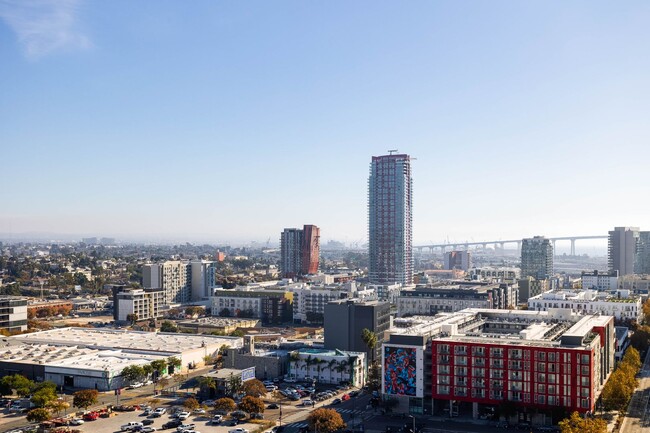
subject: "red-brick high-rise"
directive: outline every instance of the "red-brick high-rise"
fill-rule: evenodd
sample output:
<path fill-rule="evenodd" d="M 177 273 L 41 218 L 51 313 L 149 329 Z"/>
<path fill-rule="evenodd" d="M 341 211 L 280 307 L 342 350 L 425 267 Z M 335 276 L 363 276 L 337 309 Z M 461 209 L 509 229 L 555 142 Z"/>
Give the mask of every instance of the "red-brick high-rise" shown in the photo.
<path fill-rule="evenodd" d="M 318 272 L 320 247 L 320 229 L 314 225 L 304 225 L 301 246 L 301 274 L 305 275 L 310 274 L 314 274 Z"/>

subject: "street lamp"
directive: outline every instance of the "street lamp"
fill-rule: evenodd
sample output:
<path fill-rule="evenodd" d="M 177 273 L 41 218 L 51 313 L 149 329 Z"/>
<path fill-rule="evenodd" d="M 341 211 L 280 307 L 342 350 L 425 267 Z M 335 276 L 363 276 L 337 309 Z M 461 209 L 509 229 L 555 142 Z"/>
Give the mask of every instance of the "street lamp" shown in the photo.
<path fill-rule="evenodd" d="M 409 415 L 407 416 L 413 419 L 413 426 L 412 433 L 416 433 L 416 419 L 414 415 Z"/>

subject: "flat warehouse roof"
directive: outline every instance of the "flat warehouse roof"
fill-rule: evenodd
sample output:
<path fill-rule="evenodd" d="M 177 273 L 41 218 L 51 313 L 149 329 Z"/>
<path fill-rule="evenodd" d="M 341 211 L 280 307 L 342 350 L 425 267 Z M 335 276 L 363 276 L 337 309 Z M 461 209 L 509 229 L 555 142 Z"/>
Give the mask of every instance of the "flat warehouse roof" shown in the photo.
<path fill-rule="evenodd" d="M 70 327 L 19 335 L 9 338 L 22 342 L 61 345 L 69 346 L 73 345 L 97 348 L 124 349 L 171 353 L 180 353 L 198 348 L 219 346 L 226 344 L 232 347 L 242 347 L 242 338 L 234 337 L 169 333 L 160 333 L 120 330 L 80 328 L 76 327 Z"/>

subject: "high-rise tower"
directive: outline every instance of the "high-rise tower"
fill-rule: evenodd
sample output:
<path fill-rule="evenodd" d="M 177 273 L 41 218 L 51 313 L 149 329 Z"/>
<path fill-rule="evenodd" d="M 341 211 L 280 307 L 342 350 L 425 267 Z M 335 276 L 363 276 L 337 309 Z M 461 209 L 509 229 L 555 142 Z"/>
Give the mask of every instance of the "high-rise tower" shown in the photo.
<path fill-rule="evenodd" d="M 522 240 L 521 259 L 521 277 L 524 278 L 530 276 L 540 280 L 547 278 L 553 274 L 553 247 L 549 239 L 542 236 L 537 236 Z"/>
<path fill-rule="evenodd" d="M 286 228 L 281 234 L 281 251 L 280 270 L 283 277 L 290 278 L 300 275 L 314 274 L 318 272 L 319 265 L 320 243 L 320 229 L 314 225 L 304 225 L 302 230 L 295 228 Z"/>
<path fill-rule="evenodd" d="M 392 154 L 372 157 L 370 168 L 368 199 L 369 221 L 369 274 L 370 282 L 376 284 L 391 284 L 395 283 L 412 284 L 413 278 L 412 234 L 412 180 L 409 154 Z"/>
<path fill-rule="evenodd" d="M 635 256 L 637 251 L 637 246 L 639 238 L 639 227 L 615 227 L 613 231 L 609 231 L 608 242 L 608 263 L 610 271 L 618 270 L 620 276 L 634 273 Z"/>

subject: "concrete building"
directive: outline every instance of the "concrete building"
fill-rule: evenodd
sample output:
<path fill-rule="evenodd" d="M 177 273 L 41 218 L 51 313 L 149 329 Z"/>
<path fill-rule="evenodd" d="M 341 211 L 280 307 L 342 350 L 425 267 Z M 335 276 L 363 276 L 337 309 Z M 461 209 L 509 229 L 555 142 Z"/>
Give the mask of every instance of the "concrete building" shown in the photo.
<path fill-rule="evenodd" d="M 539 280 L 547 278 L 553 275 L 553 247 L 551 241 L 541 236 L 536 236 L 532 238 L 527 238 L 522 240 L 521 258 L 521 277 L 524 278 L 530 276 Z"/>
<path fill-rule="evenodd" d="M 634 273 L 635 257 L 639 235 L 639 227 L 615 227 L 614 231 L 609 231 L 608 244 L 608 259 L 609 271 L 618 271 L 620 277 L 622 276 Z"/>
<path fill-rule="evenodd" d="M 611 292 L 607 291 L 597 291 L 588 289 L 579 291 L 561 290 L 549 291 L 533 297 L 528 300 L 528 310 L 548 311 L 548 309 L 566 309 L 579 314 L 599 314 L 613 317 L 618 320 L 627 321 L 633 320 L 640 323 L 643 318 L 642 303 L 641 297 L 633 295 L 629 291 L 615 290 Z"/>
<path fill-rule="evenodd" d="M 164 290 L 158 289 L 138 289 L 114 287 L 113 292 L 113 316 L 116 321 L 129 321 L 129 314 L 135 314 L 138 320 L 143 320 L 154 319 L 162 317 L 166 299 Z"/>
<path fill-rule="evenodd" d="M 650 292 L 650 275 L 638 275 L 631 274 L 624 276 L 620 276 L 618 280 L 618 288 L 622 290 L 629 290 L 635 294 L 644 295 L 648 295 Z"/>
<path fill-rule="evenodd" d="M 163 289 L 165 293 L 165 304 L 181 304 L 190 302 L 192 299 L 192 293 L 191 282 L 192 276 L 190 263 L 185 261 L 168 261 L 161 263 L 149 264 L 143 265 L 143 288 Z"/>
<path fill-rule="evenodd" d="M 410 287 L 414 287 L 413 285 L 407 286 L 402 285 L 404 284 L 369 284 L 368 288 L 376 293 L 379 301 L 395 304 L 397 298 L 402 290 Z"/>
<path fill-rule="evenodd" d="M 211 298 L 212 316 L 219 316 L 260 319 L 265 324 L 281 324 L 291 321 L 293 316 L 292 307 L 293 297 L 292 293 L 282 290 L 271 290 L 267 289 L 253 290 L 225 290 L 217 289 Z"/>
<path fill-rule="evenodd" d="M 0 375 L 6 375 L 18 372 L 33 380 L 49 380 L 60 386 L 72 388 L 87 388 L 105 391 L 123 387 L 127 384 L 120 375 L 125 366 L 149 364 L 152 360 L 175 358 L 180 359 L 180 371 L 186 372 L 191 367 L 203 365 L 205 356 L 215 355 L 223 345 L 231 347 L 242 347 L 242 339 L 235 337 L 219 337 L 208 335 L 197 336 L 182 334 L 154 333 L 118 330 L 79 328 L 61 328 L 10 337 L 0 344 Z M 165 372 L 172 374 L 179 371 L 171 367 Z"/>
<path fill-rule="evenodd" d="M 390 303 L 376 301 L 370 302 L 357 302 L 353 299 L 347 299 L 329 302 L 325 307 L 324 340 L 325 348 L 332 350 L 336 349 L 345 351 L 360 352 L 366 353 L 370 362 L 379 358 L 381 345 L 384 333 L 390 326 Z M 373 350 L 369 350 L 361 338 L 363 329 L 368 329 L 377 336 L 378 344 Z"/>
<path fill-rule="evenodd" d="M 366 382 L 367 365 L 365 352 L 352 352 L 348 351 L 305 348 L 290 352 L 289 357 L 289 363 L 288 376 L 299 381 L 307 381 L 312 380 L 322 384 L 336 384 L 347 383 L 357 388 L 362 388 Z"/>
<path fill-rule="evenodd" d="M 196 260 L 190 261 L 191 275 L 191 300 L 196 302 L 197 301 L 207 300 L 212 294 L 213 290 L 218 287 L 216 277 L 216 261 Z"/>
<path fill-rule="evenodd" d="M 637 243 L 635 260 L 634 271 L 637 274 L 650 274 L 650 232 L 646 231 L 639 231 L 639 237 Z"/>
<path fill-rule="evenodd" d="M 581 275 L 581 287 L 584 289 L 607 290 L 616 290 L 618 287 L 618 271 L 602 272 L 595 270 L 591 272 L 587 272 L 583 271 Z"/>
<path fill-rule="evenodd" d="M 520 277 L 520 269 L 507 267 L 482 267 L 478 268 L 473 268 L 468 271 L 470 280 L 486 281 L 510 283 L 515 283 Z"/>
<path fill-rule="evenodd" d="M 222 317 L 205 317 L 196 319 L 188 320 L 177 322 L 179 330 L 184 330 L 199 334 L 217 332 L 227 335 L 240 328 L 254 328 L 259 326 L 260 321 L 256 319 L 224 318 Z"/>
<path fill-rule="evenodd" d="M 318 273 L 319 264 L 320 246 L 320 229 L 314 225 L 304 225 L 303 229 L 291 228 L 285 228 L 281 234 L 280 245 L 280 272 L 283 278 L 294 278 L 292 277 Z"/>
<path fill-rule="evenodd" d="M 533 311 L 468 309 L 454 313 L 444 313 L 434 317 L 395 319 L 387 340 L 382 346 L 382 391 L 384 398 L 397 399 L 398 405 L 393 411 L 416 414 L 457 415 L 459 411 L 471 414 L 475 418 L 492 410 L 506 400 L 515 403 L 518 413 L 511 418 L 515 422 L 550 423 L 553 411 L 559 407 L 582 413 L 592 412 L 605 383 L 614 367 L 615 337 L 613 317 L 597 315 L 578 315 L 565 310 Z"/>
<path fill-rule="evenodd" d="M 469 308 L 504 309 L 517 307 L 518 293 L 517 285 L 458 282 L 458 283 L 445 286 L 429 287 L 419 287 L 414 290 L 402 290 L 397 300 L 397 317 L 420 315 L 435 315 L 441 312 L 454 312 Z"/>
<path fill-rule="evenodd" d="M 368 186 L 369 236 L 369 278 L 371 283 L 378 284 L 413 284 L 412 225 L 412 180 L 409 154 L 392 154 L 372 157 Z"/>
<path fill-rule="evenodd" d="M 471 252 L 462 250 L 460 251 L 454 251 L 446 252 L 444 256 L 444 269 L 447 270 L 460 269 L 458 270 L 468 271 L 471 267 Z"/>
<path fill-rule="evenodd" d="M 518 280 L 519 303 L 527 303 L 528 299 L 538 295 L 551 289 L 550 282 L 548 279 L 538 280 L 534 278 L 529 276 Z"/>
<path fill-rule="evenodd" d="M 10 296 L 2 296 L 0 299 L 0 329 L 10 332 L 10 333 L 26 331 L 27 329 L 27 319 L 28 313 L 27 300 L 26 298 Z"/>

